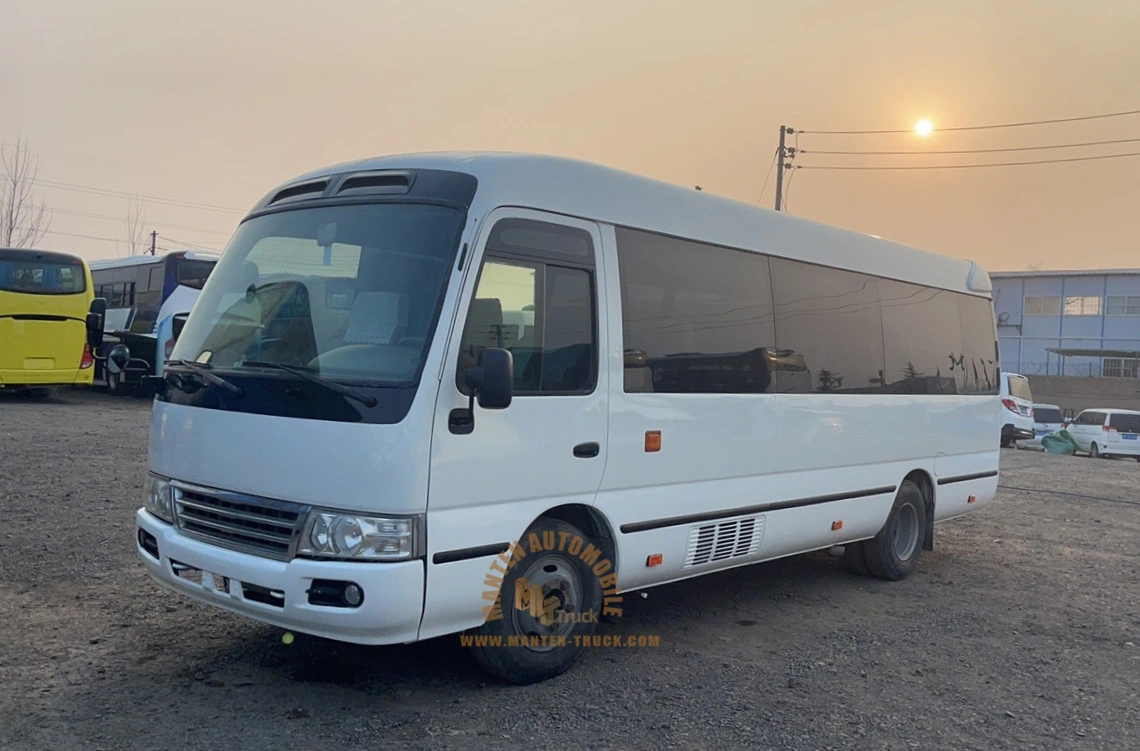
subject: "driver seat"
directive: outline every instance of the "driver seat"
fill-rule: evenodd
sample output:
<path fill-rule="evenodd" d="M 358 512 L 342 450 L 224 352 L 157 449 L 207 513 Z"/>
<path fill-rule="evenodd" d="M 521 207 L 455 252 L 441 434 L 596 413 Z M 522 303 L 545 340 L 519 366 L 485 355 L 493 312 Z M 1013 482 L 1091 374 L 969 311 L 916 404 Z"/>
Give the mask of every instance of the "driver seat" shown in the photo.
<path fill-rule="evenodd" d="M 399 340 L 406 332 L 408 316 L 408 300 L 406 295 L 397 292 L 381 291 L 357 293 L 350 313 L 349 322 L 343 338 L 343 344 L 362 344 L 385 345 Z"/>

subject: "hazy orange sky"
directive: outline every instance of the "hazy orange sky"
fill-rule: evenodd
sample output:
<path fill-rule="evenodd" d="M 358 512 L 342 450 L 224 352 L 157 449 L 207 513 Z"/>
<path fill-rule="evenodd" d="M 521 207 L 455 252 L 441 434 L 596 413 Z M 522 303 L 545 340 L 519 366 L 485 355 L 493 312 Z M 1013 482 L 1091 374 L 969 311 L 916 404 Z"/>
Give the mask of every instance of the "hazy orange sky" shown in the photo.
<path fill-rule="evenodd" d="M 759 197 L 783 123 L 801 130 L 909 128 L 923 116 L 944 127 L 1058 118 L 1140 109 L 1140 3 L 1135 0 L 894 0 L 761 2 L 757 0 L 516 2 L 201 0 L 190 3 L 114 0 L 0 0 L 0 139 L 9 145 L 20 131 L 42 158 L 41 180 L 229 208 L 230 213 L 147 202 L 148 227 L 159 230 L 161 247 L 223 247 L 244 210 L 278 182 L 320 165 L 377 154 L 427 150 L 480 149 L 544 152 L 586 159 L 750 202 Z M 1025 167 L 928 171 L 797 171 L 790 186 L 789 212 L 981 262 L 991 270 L 1140 266 L 1140 157 Z M 1140 143 L 1067 150 L 970 155 L 847 157 L 809 154 L 811 149 L 973 149 L 1140 137 L 1140 116 L 1068 124 L 961 133 L 853 137 L 802 135 L 797 164 L 936 164 L 1026 160 L 1140 151 Z M 41 191 L 56 212 L 45 246 L 97 259 L 123 253 L 125 198 L 45 185 Z M 761 205 L 773 206 L 775 176 L 771 177 Z"/>

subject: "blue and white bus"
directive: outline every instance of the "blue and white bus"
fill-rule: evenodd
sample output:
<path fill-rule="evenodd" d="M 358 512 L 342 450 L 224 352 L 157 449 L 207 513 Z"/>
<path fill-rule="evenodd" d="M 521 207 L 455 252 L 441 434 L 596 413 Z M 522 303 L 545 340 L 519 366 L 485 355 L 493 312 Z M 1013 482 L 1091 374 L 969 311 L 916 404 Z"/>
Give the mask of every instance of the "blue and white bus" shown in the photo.
<path fill-rule="evenodd" d="M 107 311 L 104 320 L 105 339 L 97 358 L 95 378 L 105 382 L 110 393 L 119 395 L 134 391 L 145 375 L 161 375 L 164 362 L 173 346 L 173 317 L 190 311 L 202 287 L 220 258 L 218 254 L 199 251 L 178 251 L 159 256 L 140 256 L 94 261 L 89 263 L 96 295 L 107 299 Z"/>

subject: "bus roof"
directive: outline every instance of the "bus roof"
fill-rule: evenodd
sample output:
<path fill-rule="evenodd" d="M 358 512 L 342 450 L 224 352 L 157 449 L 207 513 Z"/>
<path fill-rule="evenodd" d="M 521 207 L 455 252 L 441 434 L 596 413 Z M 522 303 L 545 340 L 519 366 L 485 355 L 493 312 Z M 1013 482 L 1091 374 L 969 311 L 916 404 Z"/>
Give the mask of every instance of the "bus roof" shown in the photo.
<path fill-rule="evenodd" d="M 58 263 L 84 263 L 83 259 L 79 256 L 61 252 L 36 249 L 6 248 L 0 247 L 0 258 L 11 260 L 43 260 Z"/>
<path fill-rule="evenodd" d="M 498 152 L 438 152 L 377 157 L 333 165 L 305 173 L 269 192 L 254 208 L 260 208 L 286 186 L 344 173 L 366 171 L 432 169 L 466 173 L 476 178 L 479 186 L 472 209 L 482 212 L 498 206 L 523 206 L 670 235 L 958 291 L 987 295 L 992 289 L 987 272 L 976 262 L 933 253 L 874 236 L 852 231 L 587 162 L 562 157 Z"/>
<path fill-rule="evenodd" d="M 104 270 L 114 268 L 145 265 L 161 263 L 171 256 L 182 256 L 189 260 L 203 260 L 217 262 L 221 258 L 220 254 L 201 251 L 174 251 L 163 255 L 151 256 L 147 255 L 97 260 L 89 262 L 89 267 L 93 270 Z"/>

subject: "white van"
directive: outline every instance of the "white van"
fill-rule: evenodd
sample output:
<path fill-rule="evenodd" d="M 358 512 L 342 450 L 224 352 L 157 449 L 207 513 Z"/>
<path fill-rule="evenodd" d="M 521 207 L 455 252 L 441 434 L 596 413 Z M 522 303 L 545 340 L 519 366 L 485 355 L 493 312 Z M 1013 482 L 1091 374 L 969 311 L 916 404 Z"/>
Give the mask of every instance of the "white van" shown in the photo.
<path fill-rule="evenodd" d="M 1002 424 L 1000 445 L 1004 448 L 1019 440 L 1030 440 L 1034 438 L 1033 399 L 1028 379 L 1021 374 L 1002 372 L 1001 377 L 1000 407 Z"/>
<path fill-rule="evenodd" d="M 598 620 L 617 618 L 628 592 L 774 558 L 842 546 L 878 578 L 901 580 L 933 546 L 933 524 L 981 507 L 994 497 L 998 471 L 998 365 L 990 277 L 977 265 L 589 164 L 557 158 L 498 154 L 383 157 L 319 170 L 271 190 L 242 221 L 177 340 L 152 411 L 145 506 L 137 512 L 137 553 L 154 580 L 191 598 L 285 629 L 361 644 L 407 643 L 457 632 L 489 672 L 522 684 L 565 671 L 585 648 L 635 644 L 596 632 Z"/>
<path fill-rule="evenodd" d="M 1092 458 L 1119 456 L 1134 457 L 1140 462 L 1140 411 L 1106 408 L 1083 410 L 1066 429 L 1076 442 L 1080 450 L 1087 452 Z"/>
<path fill-rule="evenodd" d="M 1018 440 L 1017 449 L 1026 448 L 1043 449 L 1042 438 L 1050 433 L 1060 431 L 1064 426 L 1065 421 L 1061 408 L 1057 405 L 1050 404 L 1034 403 L 1032 410 L 1034 438 Z"/>

